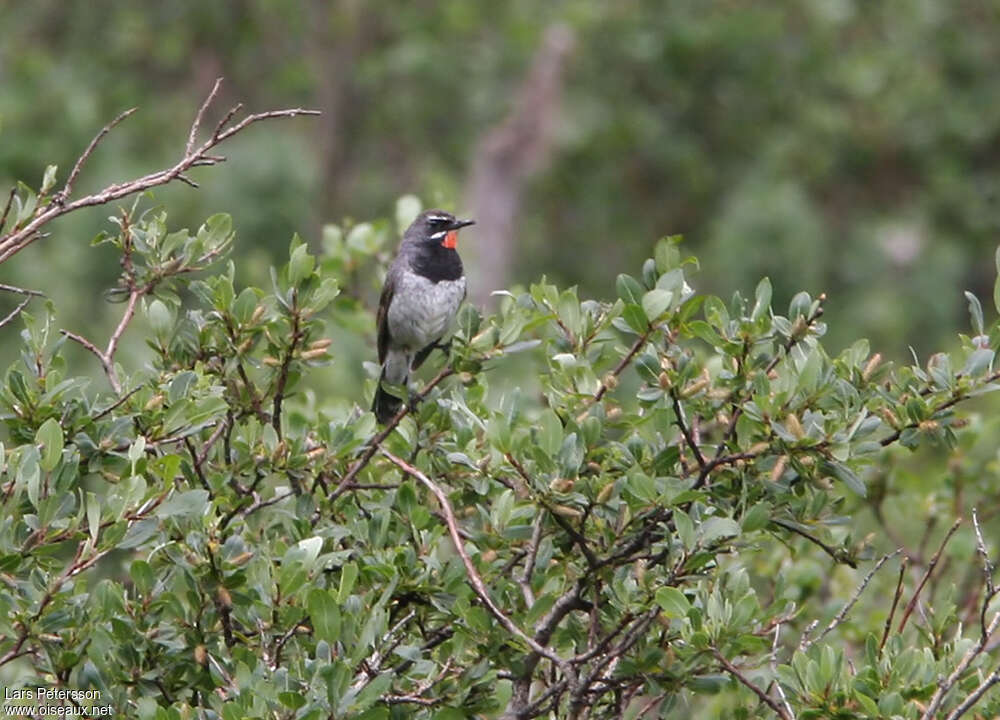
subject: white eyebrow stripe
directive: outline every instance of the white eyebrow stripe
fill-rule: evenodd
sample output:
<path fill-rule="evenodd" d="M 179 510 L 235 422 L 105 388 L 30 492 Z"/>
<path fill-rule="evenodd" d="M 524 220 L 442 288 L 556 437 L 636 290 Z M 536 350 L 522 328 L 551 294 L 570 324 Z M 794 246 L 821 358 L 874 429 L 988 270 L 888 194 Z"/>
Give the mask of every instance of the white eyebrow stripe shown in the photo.
<path fill-rule="evenodd" d="M 433 221 L 448 221 L 452 219 L 446 216 L 434 215 L 428 215 L 426 219 Z"/>

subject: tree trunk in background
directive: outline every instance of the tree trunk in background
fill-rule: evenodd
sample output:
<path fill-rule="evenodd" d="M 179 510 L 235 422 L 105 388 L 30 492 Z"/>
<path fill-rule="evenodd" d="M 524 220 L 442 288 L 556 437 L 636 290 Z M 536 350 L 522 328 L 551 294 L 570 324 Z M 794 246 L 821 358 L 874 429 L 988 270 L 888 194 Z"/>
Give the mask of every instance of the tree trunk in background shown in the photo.
<path fill-rule="evenodd" d="M 343 207 L 344 186 L 349 180 L 351 174 L 345 167 L 346 154 L 345 135 L 350 123 L 350 114 L 353 110 L 352 96 L 354 92 L 351 76 L 364 43 L 365 30 L 364 5 L 360 0 L 340 0 L 332 4 L 325 0 L 313 0 L 309 8 L 312 27 L 308 37 L 309 60 L 315 71 L 316 83 L 316 95 L 323 113 L 316 124 L 317 147 L 323 186 L 316 221 L 317 226 L 332 218 L 331 210 Z M 313 235 L 319 236 L 319 227 Z"/>
<path fill-rule="evenodd" d="M 559 105 L 566 62 L 573 45 L 573 34 L 566 25 L 556 24 L 547 28 L 530 70 L 522 84 L 516 101 L 508 117 L 480 140 L 476 151 L 465 205 L 476 221 L 474 242 L 467 244 L 471 294 L 475 305 L 490 306 L 492 291 L 506 287 L 516 247 L 516 236 L 522 191 L 528 179 L 547 164 Z"/>

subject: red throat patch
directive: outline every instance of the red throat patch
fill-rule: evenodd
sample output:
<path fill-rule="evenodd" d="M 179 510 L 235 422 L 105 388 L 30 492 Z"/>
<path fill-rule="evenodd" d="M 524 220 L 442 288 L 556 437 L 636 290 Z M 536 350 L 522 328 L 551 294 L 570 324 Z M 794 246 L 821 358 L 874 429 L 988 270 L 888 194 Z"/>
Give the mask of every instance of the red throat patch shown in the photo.
<path fill-rule="evenodd" d="M 458 230 L 452 230 L 447 233 L 444 240 L 442 242 L 443 247 L 451 249 L 455 249 L 457 246 Z"/>

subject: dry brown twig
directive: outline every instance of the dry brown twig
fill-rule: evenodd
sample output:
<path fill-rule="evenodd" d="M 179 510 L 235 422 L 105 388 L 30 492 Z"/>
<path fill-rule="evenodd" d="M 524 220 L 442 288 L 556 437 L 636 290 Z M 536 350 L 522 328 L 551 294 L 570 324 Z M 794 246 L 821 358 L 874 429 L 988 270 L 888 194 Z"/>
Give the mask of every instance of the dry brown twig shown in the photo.
<path fill-rule="evenodd" d="M 191 168 L 214 165 L 224 161 L 226 157 L 210 153 L 216 146 L 252 124 L 266 119 L 304 115 L 319 115 L 320 111 L 297 108 L 262 112 L 249 115 L 233 125 L 226 127 L 242 106 L 231 109 L 207 139 L 198 146 L 197 139 L 205 113 L 216 97 L 221 86 L 222 78 L 218 78 L 208 96 L 201 106 L 190 128 L 183 156 L 172 166 L 126 182 L 110 184 L 101 191 L 70 201 L 73 186 L 86 162 L 104 137 L 117 125 L 134 112 L 134 108 L 123 112 L 98 133 L 77 160 L 62 190 L 54 194 L 48 203 L 39 206 L 26 223 L 12 227 L 10 231 L 0 236 L 0 264 L 41 237 L 40 230 L 52 220 L 85 207 L 102 205 L 177 180 L 198 187 L 186 174 Z"/>
<path fill-rule="evenodd" d="M 514 623 L 492 600 L 484 583 L 465 549 L 464 545 L 454 512 L 444 491 L 424 473 L 414 466 L 385 449 L 380 447 L 380 452 L 402 471 L 418 480 L 433 493 L 440 505 L 452 540 L 465 567 L 469 584 L 482 603 L 507 631 L 513 634 L 536 653 L 548 659 L 561 668 L 565 668 L 566 662 L 552 650 L 542 645 Z"/>
<path fill-rule="evenodd" d="M 102 205 L 176 180 L 198 187 L 185 173 L 193 167 L 214 165 L 224 161 L 226 157 L 210 153 L 216 146 L 252 124 L 265 119 L 303 115 L 318 115 L 320 111 L 297 108 L 263 112 L 249 115 L 233 125 L 226 127 L 242 106 L 237 106 L 228 111 L 207 140 L 198 145 L 197 140 L 205 114 L 217 96 L 223 79 L 219 77 L 198 111 L 189 131 L 184 154 L 175 165 L 130 181 L 109 185 L 99 192 L 70 201 L 73 187 L 87 161 L 105 136 L 125 119 L 135 112 L 136 108 L 126 110 L 105 126 L 91 141 L 75 163 L 62 189 L 45 204 L 39 204 L 30 218 L 21 225 L 15 224 L 6 234 L 0 235 L 0 264 L 42 237 L 41 228 L 56 218 L 86 207 Z M 132 272 L 127 251 L 124 257 L 129 294 L 126 309 L 103 350 L 84 336 L 65 330 L 61 332 L 97 357 L 115 393 L 121 395 L 122 389 L 114 363 L 114 355 L 124 333 L 134 316 L 141 298 L 152 290 L 152 285 L 138 285 Z M 30 298 L 42 293 L 1 284 L 0 290 L 28 295 L 28 299 L 0 322 L 0 327 L 11 321 L 25 306 Z M 14 195 L 13 190 L 2 213 L 5 221 Z M 123 232 L 127 232 L 127 214 L 124 214 Z M 210 260 L 212 256 L 207 255 L 200 260 Z"/>
<path fill-rule="evenodd" d="M 901 634 L 905 627 L 910 616 L 915 608 L 922 590 L 932 574 L 938 563 L 946 545 L 961 524 L 961 518 L 958 518 L 953 524 L 946 534 L 941 544 L 929 562 L 924 574 L 918 584 L 911 599 L 905 608 L 897 632 Z"/>
<path fill-rule="evenodd" d="M 804 649 L 821 640 L 830 632 L 843 622 L 877 572 L 887 561 L 900 553 L 903 549 L 899 548 L 894 551 L 883 555 L 865 576 L 848 601 L 818 636 L 813 639 L 803 639 L 803 644 L 799 646 Z"/>

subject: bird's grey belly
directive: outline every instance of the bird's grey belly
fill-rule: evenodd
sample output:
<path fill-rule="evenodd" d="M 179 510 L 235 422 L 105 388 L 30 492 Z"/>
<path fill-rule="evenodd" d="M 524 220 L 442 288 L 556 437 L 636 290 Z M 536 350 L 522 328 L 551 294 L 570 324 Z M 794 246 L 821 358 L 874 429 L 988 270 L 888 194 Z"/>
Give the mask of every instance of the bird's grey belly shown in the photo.
<path fill-rule="evenodd" d="M 387 315 L 390 334 L 394 345 L 407 347 L 410 351 L 417 351 L 438 340 L 444 335 L 465 295 L 466 283 L 465 278 L 434 283 L 421 276 L 409 272 L 404 274 L 395 290 Z"/>

